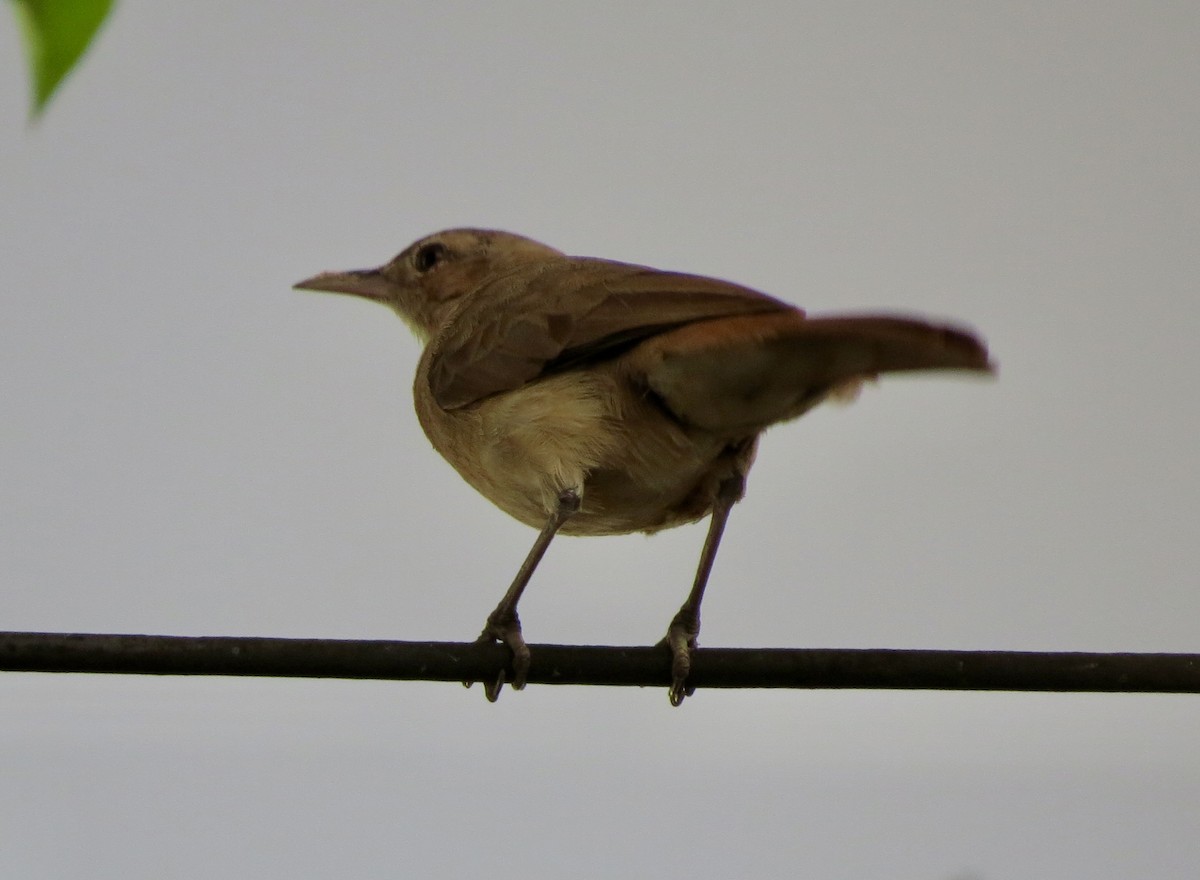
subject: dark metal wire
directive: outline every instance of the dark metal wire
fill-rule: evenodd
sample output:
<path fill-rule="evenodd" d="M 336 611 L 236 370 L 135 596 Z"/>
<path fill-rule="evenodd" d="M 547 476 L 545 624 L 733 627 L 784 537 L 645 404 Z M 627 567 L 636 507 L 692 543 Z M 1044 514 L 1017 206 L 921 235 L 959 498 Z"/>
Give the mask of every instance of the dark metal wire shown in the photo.
<path fill-rule="evenodd" d="M 846 688 L 1094 692 L 1200 693 L 1200 654 L 971 651 L 877 649 L 793 649 L 701 648 L 696 651 L 689 683 L 699 688 Z M 493 681 L 508 662 L 508 650 L 495 644 L 307 639 L 0 632 L 0 670 L 33 672 L 286 677 L 447 681 Z M 531 645 L 533 660 L 527 681 L 534 684 L 628 686 L 666 686 L 670 680 L 670 655 L 665 647 Z"/>

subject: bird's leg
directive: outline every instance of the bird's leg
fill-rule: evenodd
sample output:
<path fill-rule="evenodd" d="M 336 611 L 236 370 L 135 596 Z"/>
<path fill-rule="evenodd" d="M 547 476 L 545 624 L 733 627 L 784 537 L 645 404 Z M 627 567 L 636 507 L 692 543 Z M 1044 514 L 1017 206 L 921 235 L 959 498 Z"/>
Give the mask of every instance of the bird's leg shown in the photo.
<path fill-rule="evenodd" d="M 689 595 L 670 623 L 665 641 L 672 654 L 672 683 L 668 692 L 672 706 L 679 706 L 685 698 L 694 692 L 694 687 L 688 687 L 686 681 L 690 672 L 691 652 L 696 646 L 700 627 L 700 609 L 705 589 L 731 509 L 744 494 L 745 476 L 739 473 L 721 481 L 711 514 L 709 527 L 702 550 L 693 586 Z"/>
<path fill-rule="evenodd" d="M 496 640 L 506 644 L 512 653 L 513 677 L 510 683 L 514 690 L 524 689 L 530 662 L 530 651 L 523 637 L 516 606 L 533 573 L 556 533 L 567 520 L 579 510 L 581 502 L 579 494 L 575 489 L 564 489 L 558 496 L 556 506 L 539 533 L 533 545 L 504 596 L 488 617 L 478 641 L 485 642 Z M 496 682 L 485 684 L 485 693 L 489 701 L 495 702 L 506 679 L 502 670 Z"/>

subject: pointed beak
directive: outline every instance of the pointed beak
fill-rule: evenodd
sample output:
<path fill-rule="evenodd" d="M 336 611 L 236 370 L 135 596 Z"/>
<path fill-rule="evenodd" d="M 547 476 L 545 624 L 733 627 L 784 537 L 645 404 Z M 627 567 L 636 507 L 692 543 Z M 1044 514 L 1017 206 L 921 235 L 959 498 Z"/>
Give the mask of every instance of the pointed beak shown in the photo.
<path fill-rule="evenodd" d="M 389 302 L 390 283 L 383 275 L 380 269 L 369 269 L 338 272 L 325 272 L 295 284 L 292 289 L 349 294 L 362 297 L 383 303 Z"/>

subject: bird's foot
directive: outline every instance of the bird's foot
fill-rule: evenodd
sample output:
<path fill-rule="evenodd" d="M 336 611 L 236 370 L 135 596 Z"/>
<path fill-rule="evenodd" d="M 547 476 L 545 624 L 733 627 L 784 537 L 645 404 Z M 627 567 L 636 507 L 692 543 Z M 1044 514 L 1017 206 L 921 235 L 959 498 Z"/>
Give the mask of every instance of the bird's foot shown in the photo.
<path fill-rule="evenodd" d="M 477 641 L 484 643 L 498 641 L 506 645 L 512 654 L 512 662 L 513 676 L 509 683 L 514 690 L 522 690 L 525 686 L 531 660 L 531 653 L 523 637 L 520 621 L 515 612 L 500 614 L 494 612 L 489 617 L 482 633 Z M 495 702 L 498 698 L 503 686 L 506 682 L 506 670 L 501 670 L 495 682 L 484 682 L 485 694 L 489 702 Z"/>
<path fill-rule="evenodd" d="M 672 682 L 669 689 L 669 699 L 672 706 L 679 706 L 687 696 L 692 696 L 696 687 L 688 685 L 687 680 L 691 670 L 692 651 L 696 647 L 700 624 L 698 615 L 684 608 L 673 618 L 664 641 L 672 656 Z"/>

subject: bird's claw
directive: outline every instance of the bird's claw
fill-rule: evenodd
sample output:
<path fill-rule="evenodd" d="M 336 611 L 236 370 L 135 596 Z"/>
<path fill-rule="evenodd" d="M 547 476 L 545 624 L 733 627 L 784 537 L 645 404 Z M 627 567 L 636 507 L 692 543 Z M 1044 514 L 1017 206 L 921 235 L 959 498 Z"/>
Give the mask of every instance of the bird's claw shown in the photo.
<path fill-rule="evenodd" d="M 505 681 L 505 674 L 503 669 L 498 675 L 494 682 L 484 682 L 484 691 L 486 699 L 491 703 L 495 703 L 498 699 Z"/>
<path fill-rule="evenodd" d="M 691 654 L 697 643 L 698 629 L 698 621 L 692 619 L 681 612 L 672 622 L 665 637 L 664 642 L 671 652 L 672 658 L 672 681 L 668 694 L 671 705 L 678 707 L 686 697 L 694 693 L 695 687 L 687 683 L 691 668 Z"/>
<path fill-rule="evenodd" d="M 515 690 L 521 690 L 525 687 L 531 662 L 531 653 L 523 637 L 520 622 L 515 613 L 504 616 L 490 616 L 477 642 L 485 643 L 497 641 L 506 645 L 511 651 L 513 675 L 511 680 L 506 682 Z M 496 702 L 506 681 L 506 670 L 502 669 L 494 682 L 484 682 L 485 696 L 489 702 Z"/>

